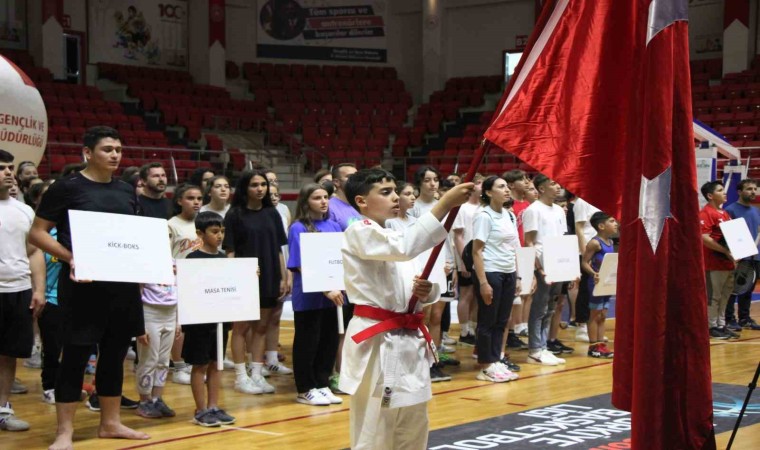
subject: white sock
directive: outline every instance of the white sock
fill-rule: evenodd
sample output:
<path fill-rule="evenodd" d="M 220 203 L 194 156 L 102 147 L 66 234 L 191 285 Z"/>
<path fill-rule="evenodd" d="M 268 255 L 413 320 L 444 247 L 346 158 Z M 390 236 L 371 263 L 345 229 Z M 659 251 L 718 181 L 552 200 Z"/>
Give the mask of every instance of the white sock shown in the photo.
<path fill-rule="evenodd" d="M 257 375 L 261 376 L 262 373 L 263 363 L 255 362 L 253 363 L 252 372 L 252 377 Z"/>
<path fill-rule="evenodd" d="M 469 321 L 468 326 L 469 332 L 470 334 L 474 334 L 474 333 L 477 328 L 477 322 L 475 321 Z"/>
<path fill-rule="evenodd" d="M 462 337 L 466 337 L 469 333 L 469 325 L 468 323 L 464 323 L 461 325 L 460 336 Z"/>
<path fill-rule="evenodd" d="M 178 360 L 180 361 L 173 361 L 174 367 L 177 370 L 179 370 L 184 368 L 188 365 L 182 360 Z"/>
<path fill-rule="evenodd" d="M 248 377 L 245 363 L 235 363 L 234 366 L 237 379 L 243 379 L 247 377 Z"/>
<path fill-rule="evenodd" d="M 278 365 L 279 361 L 278 360 L 278 352 L 276 351 L 266 351 L 265 354 L 266 364 L 271 366 L 272 365 Z"/>
<path fill-rule="evenodd" d="M 504 352 L 501 352 L 500 355 L 500 361 L 502 358 L 503 360 L 505 356 Z"/>

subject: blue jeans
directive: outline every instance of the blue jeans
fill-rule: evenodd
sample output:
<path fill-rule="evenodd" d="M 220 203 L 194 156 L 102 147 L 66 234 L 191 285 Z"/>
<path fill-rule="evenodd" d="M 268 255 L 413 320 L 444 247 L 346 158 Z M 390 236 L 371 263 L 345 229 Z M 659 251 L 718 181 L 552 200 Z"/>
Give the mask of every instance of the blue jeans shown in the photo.
<path fill-rule="evenodd" d="M 562 283 L 557 283 L 547 284 L 542 276 L 538 271 L 534 271 L 537 282 L 537 288 L 531 304 L 528 323 L 529 351 L 534 352 L 541 350 L 546 349 L 549 330 L 552 318 L 558 301 L 558 297 L 561 291 Z"/>

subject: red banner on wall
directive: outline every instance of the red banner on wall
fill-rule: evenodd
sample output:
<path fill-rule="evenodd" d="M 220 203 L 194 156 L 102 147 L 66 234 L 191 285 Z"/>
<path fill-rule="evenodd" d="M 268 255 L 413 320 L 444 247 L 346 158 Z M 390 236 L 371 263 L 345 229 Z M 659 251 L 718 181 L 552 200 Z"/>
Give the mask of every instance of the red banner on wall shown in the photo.
<path fill-rule="evenodd" d="M 51 17 L 55 17 L 58 22 L 62 24 L 63 8 L 63 0 L 42 0 L 42 15 L 41 17 L 43 25 Z"/>
<path fill-rule="evenodd" d="M 225 20 L 225 0 L 208 0 L 209 4 L 209 46 L 213 45 L 218 40 L 223 47 L 226 45 L 225 33 L 226 31 Z"/>
<path fill-rule="evenodd" d="M 743 24 L 748 27 L 749 21 L 750 7 L 749 0 L 725 0 L 724 9 L 724 29 L 736 20 L 738 20 Z"/>

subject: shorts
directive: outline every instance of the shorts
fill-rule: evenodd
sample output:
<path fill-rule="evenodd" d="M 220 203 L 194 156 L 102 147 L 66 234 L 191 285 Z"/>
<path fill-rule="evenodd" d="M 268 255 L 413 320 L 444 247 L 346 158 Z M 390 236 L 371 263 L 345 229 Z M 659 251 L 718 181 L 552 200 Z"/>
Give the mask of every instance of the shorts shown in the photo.
<path fill-rule="evenodd" d="M 194 365 L 206 365 L 217 361 L 217 324 L 213 323 L 211 324 L 203 324 L 183 325 L 182 329 L 184 333 L 184 341 L 182 351 L 182 357 L 187 364 Z M 222 349 L 225 349 L 227 344 L 229 328 L 227 324 L 223 324 L 223 338 Z"/>
<path fill-rule="evenodd" d="M 10 293 L 0 293 L 0 355 L 17 358 L 27 358 L 31 356 L 32 348 L 34 342 L 33 327 L 33 313 L 30 308 L 32 296 L 32 289 Z"/>
<path fill-rule="evenodd" d="M 65 336 L 64 344 L 83 345 L 98 344 L 105 335 L 135 337 L 145 333 L 143 306 L 138 283 L 108 282 L 76 283 L 70 280 L 68 267 L 62 267 L 58 288 L 59 305 L 63 314 L 63 336 Z"/>
<path fill-rule="evenodd" d="M 279 302 L 277 297 L 261 297 L 260 300 L 260 308 L 265 309 L 269 309 L 277 307 Z"/>
<path fill-rule="evenodd" d="M 589 296 L 589 309 L 592 311 L 598 311 L 608 309 L 611 300 L 611 296 L 603 296 L 599 297 L 593 296 Z"/>
<path fill-rule="evenodd" d="M 473 284 L 473 280 L 471 276 L 469 277 L 465 277 L 462 272 L 458 272 L 458 285 L 459 287 L 463 287 L 472 286 Z"/>

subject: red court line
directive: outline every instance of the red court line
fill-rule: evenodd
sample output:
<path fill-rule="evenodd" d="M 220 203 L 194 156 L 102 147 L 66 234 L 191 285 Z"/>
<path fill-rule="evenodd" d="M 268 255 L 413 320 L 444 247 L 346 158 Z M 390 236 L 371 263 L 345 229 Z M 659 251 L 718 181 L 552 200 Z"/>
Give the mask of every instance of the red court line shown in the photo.
<path fill-rule="evenodd" d="M 480 399 L 464 397 L 462 397 L 460 398 L 464 400 L 475 401 L 480 401 Z"/>
<path fill-rule="evenodd" d="M 156 445 L 169 443 L 191 439 L 201 437 L 205 437 L 233 431 L 237 431 L 234 429 L 224 429 L 205 433 L 201 433 L 183 436 L 122 448 L 122 450 L 127 450 L 151 447 Z M 280 423 L 284 423 L 307 418 L 344 412 L 349 411 L 349 408 L 321 413 L 300 416 L 260 423 L 237 427 L 235 428 L 251 428 Z M 527 379 L 557 374 L 612 364 L 612 362 L 604 362 L 606 363 L 596 364 L 558 371 L 530 376 L 520 378 Z M 488 384 L 478 385 L 434 393 L 433 396 L 446 394 L 461 391 L 500 385 L 502 383 L 490 383 Z"/>
<path fill-rule="evenodd" d="M 164 444 L 196 438 L 209 436 L 234 431 L 236 429 L 224 429 L 205 433 L 201 433 L 177 437 L 123 448 L 123 450 L 127 450 L 151 447 L 160 444 Z M 272 421 L 242 426 L 236 428 L 251 428 L 280 423 L 284 423 L 307 418 L 344 412 L 349 411 L 349 408 L 314 414 L 298 416 Z M 521 379 L 528 379 L 554 375 L 596 367 L 611 365 L 612 361 L 601 363 L 578 367 L 540 374 L 536 374 L 529 376 L 519 378 Z M 485 384 L 477 385 L 437 392 L 433 394 L 434 396 L 494 386 L 502 384 L 500 383 L 491 383 Z M 754 338 L 740 339 L 732 342 L 740 342 L 760 339 L 760 337 L 752 337 Z M 727 342 L 711 342 L 710 345 L 719 345 Z"/>
<path fill-rule="evenodd" d="M 233 431 L 237 431 L 233 428 L 229 428 L 216 431 L 176 437 L 158 441 L 127 447 L 123 447 L 122 450 L 134 449 L 150 447 L 160 444 L 164 444 L 174 442 L 201 437 L 210 436 Z M 342 409 L 313 414 L 298 416 L 283 419 L 260 423 L 237 427 L 235 428 L 251 428 L 280 423 L 284 423 L 301 419 L 326 415 L 349 411 L 349 408 Z"/>
<path fill-rule="evenodd" d="M 506 404 L 514 406 L 526 407 L 529 405 L 525 404 L 511 403 L 507 402 L 509 403 L 506 403 Z"/>

